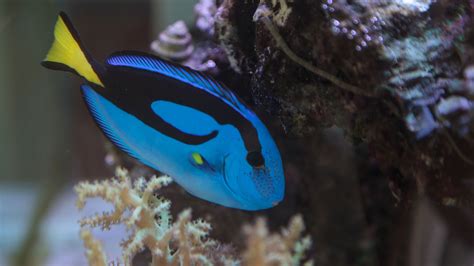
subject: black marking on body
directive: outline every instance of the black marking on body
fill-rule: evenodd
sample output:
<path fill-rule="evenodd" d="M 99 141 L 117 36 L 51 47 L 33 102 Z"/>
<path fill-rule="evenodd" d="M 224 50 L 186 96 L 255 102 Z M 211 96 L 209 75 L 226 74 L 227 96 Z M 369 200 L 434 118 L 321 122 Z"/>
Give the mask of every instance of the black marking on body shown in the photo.
<path fill-rule="evenodd" d="M 216 137 L 218 132 L 214 130 L 210 133 L 206 135 L 193 135 L 182 131 L 170 124 L 154 113 L 151 107 L 152 103 L 159 100 L 167 101 L 190 107 L 212 116 L 220 125 L 229 124 L 237 128 L 241 135 L 247 151 L 260 151 L 261 147 L 255 127 L 240 113 L 220 98 L 204 90 L 167 76 L 157 73 L 124 66 L 115 66 L 107 65 L 104 80 L 105 88 L 94 86 L 95 91 L 110 101 L 118 107 L 128 113 L 136 117 L 149 126 L 170 137 L 187 144 L 194 145 L 198 145 L 208 141 Z"/>

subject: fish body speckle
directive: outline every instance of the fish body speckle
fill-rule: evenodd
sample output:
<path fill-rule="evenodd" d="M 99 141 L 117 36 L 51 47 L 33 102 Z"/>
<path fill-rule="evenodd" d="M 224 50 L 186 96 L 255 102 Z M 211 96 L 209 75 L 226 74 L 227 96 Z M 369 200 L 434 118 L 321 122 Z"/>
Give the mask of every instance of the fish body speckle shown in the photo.
<path fill-rule="evenodd" d="M 65 14 L 60 13 L 55 29 L 55 40 L 45 60 L 42 64 L 49 69 L 70 71 L 83 77 L 85 81 L 81 88 L 86 103 L 92 116 L 106 136 L 121 149 L 141 162 L 170 176 L 190 193 L 198 197 L 224 206 L 248 210 L 258 210 L 272 207 L 282 200 L 285 186 L 283 169 L 280 154 L 274 141 L 264 124 L 242 101 L 223 85 L 201 73 L 172 63 L 145 53 L 127 51 L 114 53 L 107 58 L 104 65 L 99 64 L 87 53 L 71 23 Z"/>

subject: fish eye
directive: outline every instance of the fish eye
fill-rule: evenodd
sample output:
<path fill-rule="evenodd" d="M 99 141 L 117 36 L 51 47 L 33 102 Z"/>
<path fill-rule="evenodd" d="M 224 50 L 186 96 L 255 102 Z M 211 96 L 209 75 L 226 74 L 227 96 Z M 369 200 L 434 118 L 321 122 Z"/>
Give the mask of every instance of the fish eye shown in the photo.
<path fill-rule="evenodd" d="M 263 157 L 260 151 L 253 151 L 248 153 L 246 159 L 247 161 L 251 166 L 256 168 L 261 167 L 263 166 L 265 162 Z"/>

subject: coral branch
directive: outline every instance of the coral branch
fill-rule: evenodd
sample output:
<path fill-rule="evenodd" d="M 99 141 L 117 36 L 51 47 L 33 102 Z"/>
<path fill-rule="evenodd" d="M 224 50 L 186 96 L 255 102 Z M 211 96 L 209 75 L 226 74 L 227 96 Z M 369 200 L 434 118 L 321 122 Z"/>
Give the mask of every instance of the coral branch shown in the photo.
<path fill-rule="evenodd" d="M 93 227 L 100 226 L 103 230 L 109 229 L 111 225 L 119 223 L 126 224 L 131 232 L 128 238 L 121 243 L 122 249 L 122 260 L 125 265 L 130 265 L 134 256 L 145 249 L 149 250 L 152 256 L 152 265 L 239 265 L 240 262 L 230 255 L 230 251 L 222 247 L 219 242 L 208 237 L 212 228 L 210 224 L 201 219 L 192 220 L 191 209 L 186 209 L 179 214 L 176 222 L 172 222 L 169 210 L 170 202 L 155 195 L 156 191 L 171 182 L 170 178 L 165 176 L 159 177 L 153 176 L 148 182 L 143 178 L 139 178 L 132 184 L 127 171 L 120 168 L 115 172 L 118 178 L 95 183 L 81 182 L 75 188 L 78 198 L 77 207 L 82 208 L 89 197 L 100 197 L 113 203 L 116 208 L 111 214 L 106 213 L 93 217 L 85 218 L 80 221 L 82 227 L 86 226 Z M 281 234 L 275 234 L 269 235 L 264 219 L 259 219 L 254 226 L 248 226 L 244 229 L 247 236 L 247 248 L 243 256 L 243 265 L 300 265 L 306 252 L 311 244 L 310 238 L 300 238 L 304 228 L 304 224 L 301 216 L 296 216 L 291 220 L 287 229 L 282 230 Z M 94 238 L 89 230 L 82 229 L 81 233 L 90 265 L 106 266 L 106 256 L 99 241 Z"/>
<path fill-rule="evenodd" d="M 153 193 L 171 182 L 171 178 L 166 176 L 157 177 L 153 176 L 148 182 L 143 178 L 137 179 L 133 184 L 126 170 L 118 168 L 116 172 L 117 178 L 94 183 L 84 182 L 80 183 L 74 188 L 78 196 L 77 205 L 80 210 L 84 207 L 88 198 L 99 197 L 115 205 L 114 212 L 81 219 L 80 222 L 81 226 L 95 227 L 100 226 L 103 230 L 109 229 L 112 224 L 125 223 L 131 232 L 127 240 L 122 243 L 122 260 L 125 265 L 131 265 L 132 258 L 144 249 L 148 249 L 152 255 L 152 265 L 208 265 L 212 264 L 207 256 L 218 243 L 207 238 L 212 226 L 202 220 L 191 221 L 191 209 L 181 212 L 176 223 L 171 223 L 171 216 L 169 212 L 170 205 L 169 201 L 158 197 Z M 98 241 L 94 240 L 89 231 L 85 230 L 81 233 L 86 244 L 87 252 L 91 265 L 101 265 L 103 264 L 92 264 L 106 258 Z M 233 259 L 224 255 L 226 260 L 233 261 Z"/>
<path fill-rule="evenodd" d="M 243 265 L 301 265 L 305 252 L 311 247 L 311 241 L 309 237 L 301 238 L 301 235 L 304 229 L 304 224 L 301 216 L 296 216 L 291 219 L 288 229 L 283 229 L 281 234 L 269 234 L 265 220 L 260 217 L 253 226 L 247 226 L 243 229 L 247 237 L 247 248 L 243 255 Z M 312 265 L 312 261 L 308 261 L 303 264 L 306 265 Z"/>
<path fill-rule="evenodd" d="M 90 231 L 85 229 L 81 230 L 80 235 L 84 242 L 84 245 L 86 249 L 86 257 L 87 255 L 89 265 L 98 266 L 103 266 L 107 265 L 107 259 L 105 255 L 105 252 L 103 251 L 101 243 L 93 237 Z"/>

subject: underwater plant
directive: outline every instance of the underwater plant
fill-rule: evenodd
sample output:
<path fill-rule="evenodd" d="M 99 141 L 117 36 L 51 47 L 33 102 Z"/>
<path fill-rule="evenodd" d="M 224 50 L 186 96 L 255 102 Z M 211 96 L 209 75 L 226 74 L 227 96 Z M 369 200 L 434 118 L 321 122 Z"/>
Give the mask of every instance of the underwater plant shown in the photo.
<path fill-rule="evenodd" d="M 260 219 L 253 225 L 247 225 L 244 229 L 247 240 L 247 247 L 244 252 L 241 260 L 235 257 L 224 245 L 209 237 L 212 226 L 202 219 L 192 220 L 191 209 L 182 210 L 174 223 L 170 211 L 171 202 L 158 196 L 155 192 L 172 181 L 168 176 L 152 177 L 148 180 L 142 177 L 133 182 L 127 170 L 122 168 L 116 168 L 116 178 L 91 183 L 87 181 L 81 182 L 74 187 L 78 197 L 77 202 L 77 208 L 83 209 L 88 199 L 95 197 L 99 197 L 113 205 L 115 210 L 90 217 L 86 217 L 80 220 L 82 229 L 80 234 L 86 249 L 86 255 L 90 265 L 108 265 L 107 257 L 100 242 L 94 238 L 89 228 L 99 227 L 103 230 L 109 230 L 112 225 L 125 224 L 130 232 L 128 238 L 121 243 L 122 251 L 122 262 L 116 262 L 131 265 L 133 258 L 139 253 L 146 249 L 150 251 L 152 258 L 151 265 L 296 265 L 300 265 L 305 252 L 310 248 L 311 242 L 309 237 L 301 237 L 304 228 L 304 224 L 301 216 L 296 216 L 290 221 L 290 225 L 279 234 L 269 234 L 264 220 Z M 304 265 L 311 265 L 310 261 Z"/>
<path fill-rule="evenodd" d="M 109 230 L 111 225 L 123 223 L 131 230 L 129 237 L 121 244 L 123 248 L 122 257 L 124 265 L 131 265 L 131 261 L 136 254 L 146 248 L 152 253 L 152 265 L 188 265 L 192 263 L 208 264 L 212 263 L 205 256 L 211 247 L 214 247 L 218 243 L 207 237 L 212 226 L 201 220 L 191 221 L 191 210 L 184 210 L 179 216 L 177 222 L 171 224 L 170 202 L 153 195 L 154 191 L 171 182 L 171 178 L 166 176 L 152 177 L 147 183 L 143 177 L 138 179 L 133 183 L 125 169 L 118 168 L 116 172 L 117 179 L 107 180 L 95 183 L 81 182 L 74 188 L 78 196 L 77 205 L 79 209 L 83 208 L 88 198 L 95 197 L 100 197 L 114 205 L 114 211 L 110 213 L 105 212 L 101 215 L 85 218 L 80 221 L 81 226 L 99 227 L 103 230 Z M 102 265 L 106 257 L 100 246 L 93 242 L 87 230 L 80 233 L 85 242 L 90 265 Z"/>

